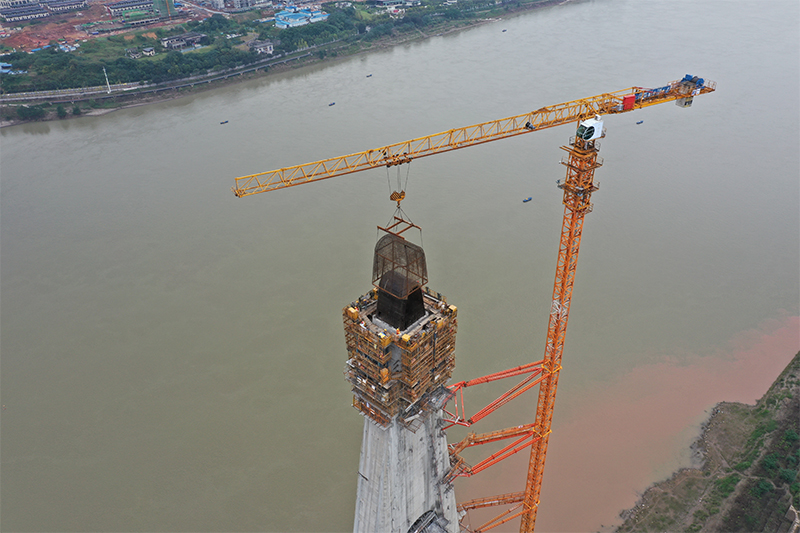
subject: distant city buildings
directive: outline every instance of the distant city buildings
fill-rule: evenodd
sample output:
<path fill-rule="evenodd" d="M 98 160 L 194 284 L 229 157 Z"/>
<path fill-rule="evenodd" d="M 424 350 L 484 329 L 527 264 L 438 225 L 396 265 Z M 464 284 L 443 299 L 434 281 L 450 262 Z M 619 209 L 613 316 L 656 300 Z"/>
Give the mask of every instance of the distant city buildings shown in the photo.
<path fill-rule="evenodd" d="M 87 6 L 86 0 L 0 0 L 0 16 L 7 22 L 16 22 L 47 17 L 52 13 L 59 13 L 84 8 Z"/>
<path fill-rule="evenodd" d="M 86 0 L 52 0 L 47 2 L 46 3 L 47 7 L 51 12 L 58 13 L 74 10 L 82 9 L 88 6 Z M 46 2 L 40 2 L 40 5 L 44 3 Z"/>
<path fill-rule="evenodd" d="M 317 10 L 302 9 L 290 6 L 275 15 L 276 27 L 281 28 L 286 28 L 295 27 L 326 20 L 329 15 L 321 11 Z"/>
<path fill-rule="evenodd" d="M 233 0 L 233 10 L 245 10 L 254 8 L 267 7 L 273 6 L 271 0 Z"/>
<path fill-rule="evenodd" d="M 210 7 L 216 10 L 228 12 L 247 11 L 245 10 L 264 8 L 270 8 L 274 6 L 272 0 L 203 0 L 201 3 L 207 2 Z"/>
<path fill-rule="evenodd" d="M 153 11 L 154 8 L 152 0 L 123 0 L 118 2 L 107 4 L 106 7 L 110 12 L 112 16 L 119 16 L 123 14 L 127 11 Z"/>
<path fill-rule="evenodd" d="M 0 0 L 0 9 L 4 9 L 20 7 L 33 4 L 38 4 L 38 2 L 32 2 L 29 0 Z"/>

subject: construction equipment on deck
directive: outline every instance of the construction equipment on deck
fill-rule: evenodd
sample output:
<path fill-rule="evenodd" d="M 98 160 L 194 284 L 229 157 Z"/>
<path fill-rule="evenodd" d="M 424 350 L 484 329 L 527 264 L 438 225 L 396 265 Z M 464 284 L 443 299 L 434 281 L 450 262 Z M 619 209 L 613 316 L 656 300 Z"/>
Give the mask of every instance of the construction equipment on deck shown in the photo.
<path fill-rule="evenodd" d="M 522 382 L 469 419 L 456 407 L 455 413 L 450 413 L 449 425 L 469 426 L 532 387 L 539 385 L 536 419 L 533 423 L 479 435 L 471 434 L 460 442 L 449 445 L 451 465 L 448 481 L 460 476 L 470 476 L 530 446 L 531 450 L 525 491 L 468 501 L 459 505 L 461 511 L 496 505 L 513 505 L 495 519 L 470 531 L 484 531 L 520 517 L 520 532 L 533 532 L 538 508 L 543 473 L 552 420 L 579 250 L 585 215 L 592 211 L 591 196 L 598 188 L 593 179 L 595 170 L 602 165 L 596 140 L 604 136 L 602 116 L 619 114 L 654 105 L 674 101 L 680 107 L 690 107 L 694 96 L 714 92 L 716 83 L 686 74 L 682 79 L 654 89 L 635 87 L 546 107 L 524 114 L 451 130 L 353 154 L 236 178 L 233 194 L 240 197 L 271 191 L 374 168 L 396 166 L 423 157 L 529 133 L 564 124 L 578 123 L 576 134 L 563 149 L 569 153 L 561 162 L 567 167 L 566 179 L 558 185 L 563 191 L 564 214 L 544 357 L 541 361 L 450 386 L 454 396 L 465 387 L 508 377 L 529 374 Z M 514 438 L 513 442 L 475 466 L 468 466 L 458 453 L 470 446 Z M 406 194 L 402 190 L 392 192 L 391 199 L 400 203 Z"/>

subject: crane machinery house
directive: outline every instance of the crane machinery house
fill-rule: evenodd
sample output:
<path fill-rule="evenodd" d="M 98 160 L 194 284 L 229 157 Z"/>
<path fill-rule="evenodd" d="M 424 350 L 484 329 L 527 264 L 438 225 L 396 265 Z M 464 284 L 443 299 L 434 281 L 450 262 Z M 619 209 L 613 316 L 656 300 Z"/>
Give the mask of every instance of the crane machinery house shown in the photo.
<path fill-rule="evenodd" d="M 581 122 L 577 130 L 576 135 L 585 141 L 597 139 L 603 137 L 603 122 L 598 115 L 597 117 Z"/>

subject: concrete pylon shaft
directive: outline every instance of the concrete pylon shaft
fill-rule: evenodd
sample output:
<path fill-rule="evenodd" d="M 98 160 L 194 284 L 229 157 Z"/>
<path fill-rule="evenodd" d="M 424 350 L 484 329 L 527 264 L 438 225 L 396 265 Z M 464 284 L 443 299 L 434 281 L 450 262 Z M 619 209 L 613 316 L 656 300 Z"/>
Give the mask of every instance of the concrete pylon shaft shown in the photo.
<path fill-rule="evenodd" d="M 397 532 L 457 533 L 459 528 L 455 496 L 452 485 L 442 481 L 449 468 L 449 459 L 446 437 L 439 423 L 442 417 L 442 410 L 424 413 L 419 419 L 421 423 L 415 432 L 403 425 L 397 416 L 386 429 L 365 416 L 363 438 L 360 459 L 354 527 L 354 533 Z"/>

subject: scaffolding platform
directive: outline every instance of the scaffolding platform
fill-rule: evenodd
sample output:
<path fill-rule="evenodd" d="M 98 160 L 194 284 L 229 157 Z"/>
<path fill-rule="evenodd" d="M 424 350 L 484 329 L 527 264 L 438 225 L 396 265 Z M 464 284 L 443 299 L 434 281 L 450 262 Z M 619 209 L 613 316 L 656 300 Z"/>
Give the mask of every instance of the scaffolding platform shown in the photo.
<path fill-rule="evenodd" d="M 343 317 L 348 357 L 345 373 L 354 393 L 353 407 L 383 427 L 387 427 L 393 418 L 399 414 L 401 424 L 413 430 L 416 422 L 423 412 L 441 408 L 446 392 L 445 386 L 452 375 L 455 365 L 455 341 L 457 326 L 457 307 L 448 304 L 443 296 L 425 287 L 422 291 L 424 315 L 403 330 L 392 327 L 377 317 L 378 303 L 378 289 L 374 289 L 343 309 Z"/>

